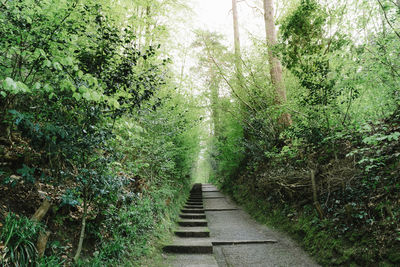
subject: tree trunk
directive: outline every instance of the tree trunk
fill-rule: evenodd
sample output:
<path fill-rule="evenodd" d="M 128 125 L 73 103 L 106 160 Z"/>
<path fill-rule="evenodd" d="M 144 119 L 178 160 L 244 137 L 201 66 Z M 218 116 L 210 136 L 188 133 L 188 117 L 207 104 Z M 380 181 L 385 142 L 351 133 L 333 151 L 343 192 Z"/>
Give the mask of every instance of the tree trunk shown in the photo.
<path fill-rule="evenodd" d="M 46 247 L 48 239 L 51 233 L 50 231 L 45 231 L 47 232 L 40 233 L 39 237 L 38 238 L 36 246 L 39 258 L 43 257 Z"/>
<path fill-rule="evenodd" d="M 213 136 L 218 137 L 220 133 L 220 129 L 219 118 L 220 117 L 219 112 L 219 94 L 220 80 L 219 76 L 214 74 L 215 73 L 213 69 L 210 69 L 210 84 L 209 82 L 210 98 L 211 116 L 213 123 L 214 127 L 213 128 Z"/>
<path fill-rule="evenodd" d="M 151 15 L 151 8 L 148 4 L 148 6 L 146 6 L 146 16 L 145 21 L 146 19 L 145 37 L 145 49 L 151 45 L 151 19 L 150 21 Z"/>
<path fill-rule="evenodd" d="M 275 26 L 274 21 L 274 11 L 273 0 L 263 0 L 264 8 L 264 17 L 265 25 L 266 37 L 268 48 L 268 55 L 269 59 L 271 80 L 275 88 L 276 96 L 275 103 L 279 105 L 286 102 L 286 92 L 282 77 L 282 68 L 280 60 L 274 55 L 272 49 L 277 43 L 277 39 Z M 291 119 L 290 114 L 286 113 L 281 116 L 281 123 L 285 125 L 291 125 Z"/>
<path fill-rule="evenodd" d="M 45 231 L 47 232 L 41 232 L 38 237 L 36 245 L 36 247 L 38 254 L 39 258 L 43 257 L 46 247 L 48 239 L 51 233 L 50 231 Z M 39 207 L 31 218 L 32 221 L 36 222 L 40 222 L 47 213 L 50 207 L 51 207 L 51 204 L 46 198 L 42 203 L 40 207 Z"/>
<path fill-rule="evenodd" d="M 311 170 L 311 180 L 312 184 L 313 198 L 313 203 L 320 218 L 321 219 L 323 219 L 323 212 L 320 204 L 318 200 L 317 194 L 317 190 L 315 176 L 315 171 L 313 170 Z"/>
<path fill-rule="evenodd" d="M 40 207 L 39 207 L 31 218 L 31 220 L 37 222 L 41 221 L 43 217 L 47 214 L 48 211 L 51 206 L 51 204 L 46 198 L 42 203 Z"/>
<path fill-rule="evenodd" d="M 238 19 L 237 4 L 237 0 L 232 0 L 233 23 L 234 31 L 234 40 L 235 60 L 235 65 L 238 76 L 241 75 L 241 58 L 240 45 L 239 26 Z"/>
<path fill-rule="evenodd" d="M 84 212 L 82 217 L 81 230 L 78 246 L 76 253 L 74 257 L 74 261 L 76 262 L 79 259 L 82 248 L 84 238 L 85 234 L 86 223 L 87 215 L 87 202 L 88 201 L 84 200 Z"/>

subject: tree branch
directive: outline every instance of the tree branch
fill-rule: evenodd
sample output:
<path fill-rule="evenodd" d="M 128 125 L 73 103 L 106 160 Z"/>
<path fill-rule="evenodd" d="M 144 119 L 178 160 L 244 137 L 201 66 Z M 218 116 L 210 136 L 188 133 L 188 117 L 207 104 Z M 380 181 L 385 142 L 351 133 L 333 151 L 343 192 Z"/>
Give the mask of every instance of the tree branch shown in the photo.
<path fill-rule="evenodd" d="M 379 0 L 376 1 L 379 3 L 379 4 L 381 8 L 384 15 L 386 21 L 390 27 L 392 29 L 399 39 L 400 39 L 400 34 L 397 32 L 388 18 L 386 13 L 384 9 L 384 7 L 381 1 Z"/>
<path fill-rule="evenodd" d="M 214 64 L 217 68 L 219 72 L 219 73 L 227 84 L 231 89 L 234 94 L 242 103 L 246 105 L 249 109 L 254 111 L 254 110 L 247 102 L 243 100 L 235 90 L 231 83 L 229 81 L 225 76 L 222 71 L 220 67 L 212 55 L 211 55 L 209 47 L 204 37 L 205 36 L 202 36 L 203 38 L 207 53 L 210 58 Z"/>

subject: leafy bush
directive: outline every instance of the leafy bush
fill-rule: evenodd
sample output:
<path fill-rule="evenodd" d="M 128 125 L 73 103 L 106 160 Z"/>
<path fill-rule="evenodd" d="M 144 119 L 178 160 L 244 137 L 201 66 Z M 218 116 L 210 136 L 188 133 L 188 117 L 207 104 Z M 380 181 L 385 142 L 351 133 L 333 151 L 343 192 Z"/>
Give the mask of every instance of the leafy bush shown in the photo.
<path fill-rule="evenodd" d="M 44 256 L 39 259 L 37 263 L 37 267 L 60 267 L 65 266 L 64 263 L 64 261 L 61 261 L 58 255 L 53 255 L 51 256 Z"/>
<path fill-rule="evenodd" d="M 199 112 L 189 109 L 194 98 L 186 98 L 177 91 L 168 69 L 170 61 L 161 51 L 160 37 L 166 29 L 159 24 L 150 26 L 154 16 L 163 16 L 169 3 L 160 7 L 158 1 L 123 1 L 116 6 L 113 1 L 19 0 L 1 2 L 0 10 L 0 138 L 13 143 L 22 143 L 25 150 L 17 151 L 20 160 L 13 162 L 11 172 L 18 173 L 1 181 L 10 187 L 23 182 L 30 183 L 34 191 L 38 183 L 53 192 L 52 197 L 60 193 L 61 207 L 53 209 L 66 213 L 47 220 L 56 227 L 67 223 L 77 227 L 77 219 L 81 219 L 81 231 L 92 237 L 98 250 L 95 259 L 101 262 L 111 262 L 130 253 L 136 258 L 145 253 L 148 242 L 157 224 L 170 208 L 167 204 L 177 195 L 173 186 L 185 191 L 199 142 L 197 124 Z M 58 265 L 53 256 L 41 258 L 39 264 L 45 266 Z M 79 257 L 81 249 L 85 244 L 81 235 L 75 259 Z M 68 234 L 54 233 L 60 239 Z M 72 209 L 77 217 L 67 215 Z M 98 227 L 107 225 L 100 234 Z M 120 12 L 123 4 L 128 11 Z M 137 10 L 138 16 L 131 14 Z M 36 260 L 30 256 L 32 264 Z"/>

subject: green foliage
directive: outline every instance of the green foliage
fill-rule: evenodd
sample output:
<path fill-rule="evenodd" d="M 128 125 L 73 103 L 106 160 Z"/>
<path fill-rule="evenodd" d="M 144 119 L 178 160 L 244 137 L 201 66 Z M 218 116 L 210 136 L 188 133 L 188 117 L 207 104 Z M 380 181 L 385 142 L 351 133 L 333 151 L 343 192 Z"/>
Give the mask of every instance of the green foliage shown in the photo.
<path fill-rule="evenodd" d="M 38 260 L 37 265 L 39 267 L 59 267 L 63 266 L 64 262 L 59 259 L 59 256 L 54 255 L 52 256 L 46 256 L 42 257 Z"/>
<path fill-rule="evenodd" d="M 216 142 L 216 150 L 213 156 L 218 163 L 218 169 L 215 171 L 218 175 L 218 179 L 214 179 L 215 182 L 223 184 L 228 187 L 231 185 L 229 179 L 236 172 L 243 157 L 244 148 L 242 143 L 243 133 L 242 129 L 238 123 L 234 118 L 226 116 L 227 117 L 221 118 L 221 128 L 226 130 L 221 133 Z"/>
<path fill-rule="evenodd" d="M 234 73 L 235 59 L 225 46 L 220 34 L 196 30 L 196 39 L 191 46 L 199 60 L 196 79 L 207 89 L 198 97 L 174 82 L 166 49 L 159 45 L 167 42 L 167 26 L 161 23 L 173 9 L 183 8 L 179 1 L 119 1 L 19 0 L 0 2 L 0 129 L 1 155 L 10 160 L 9 169 L 0 171 L 2 183 L 14 190 L 19 184 L 34 185 L 39 183 L 63 192 L 55 211 L 67 212 L 47 220 L 57 226 L 64 223 L 79 224 L 67 215 L 74 210 L 87 221 L 87 234 L 94 245 L 95 252 L 86 250 L 81 265 L 119 265 L 126 260 L 140 262 L 141 257 L 151 252 L 152 239 L 174 213 L 171 203 L 186 190 L 192 173 L 207 176 L 242 200 L 248 195 L 260 197 L 249 200 L 266 208 L 257 215 L 272 214 L 269 219 L 294 235 L 326 264 L 348 264 L 356 257 L 365 264 L 385 254 L 395 264 L 399 255 L 385 247 L 382 252 L 374 248 L 383 244 L 372 238 L 384 233 L 392 245 L 398 239 L 397 224 L 400 213 L 395 197 L 400 189 L 397 172 L 399 164 L 399 82 L 399 7 L 392 1 L 380 1 L 376 4 L 338 1 L 337 6 L 314 0 L 296 0 L 281 22 L 281 43 L 275 51 L 285 65 L 285 85 L 288 90 L 288 103 L 276 107 L 274 86 L 269 79 L 268 48 L 264 42 L 255 43 L 254 48 L 243 55 L 240 73 Z M 28 219 L 11 215 L 6 220 L 1 236 L 8 265 L 17 262 L 34 265 L 37 257 L 33 243 L 39 230 Z M 311 206 L 291 207 L 293 201 L 309 194 L 309 176 L 303 169 L 321 166 L 319 181 L 321 203 L 328 219 L 319 220 Z M 55 242 L 51 252 L 36 263 L 40 266 L 60 266 L 57 256 L 64 246 Z M 278 119 L 290 110 L 293 125 L 285 130 Z M 370 18 L 356 19 L 350 8 L 371 14 Z M 359 247 L 348 245 L 348 241 L 360 244 L 373 252 L 362 253 Z M 336 174 L 332 164 L 344 163 L 343 172 Z M 196 173 L 195 163 L 208 169 Z M 350 178 L 336 183 L 336 175 Z M 355 19 L 356 23 L 344 25 L 347 18 Z M 307 182 L 303 184 L 299 172 Z M 371 226 L 380 225 L 378 231 Z"/>
<path fill-rule="evenodd" d="M 382 253 L 374 238 L 364 232 L 348 231 L 344 234 L 339 234 L 336 230 L 337 225 L 331 219 L 320 220 L 316 212 L 312 207 L 307 205 L 300 208 L 296 207 L 292 207 L 286 204 L 275 204 L 259 196 L 249 192 L 249 189 L 244 186 L 234 186 L 231 193 L 235 200 L 239 203 L 244 206 L 247 211 L 260 222 L 287 233 L 298 242 L 313 256 L 317 262 L 324 266 L 362 266 L 368 264 L 376 263 L 377 259 L 376 256 Z M 387 252 L 391 261 L 384 261 L 387 266 L 396 266 L 398 253 L 391 249 Z"/>
<path fill-rule="evenodd" d="M 1 228 L 0 239 L 0 243 L 3 247 L 0 251 L 1 255 L 1 263 L 7 266 L 17 265 L 20 266 L 34 266 L 37 258 L 36 248 L 35 246 L 38 235 L 44 228 L 39 224 L 32 221 L 25 217 L 20 217 L 13 213 L 10 213 L 5 217 L 4 224 Z"/>
<path fill-rule="evenodd" d="M 127 261 L 134 266 L 140 266 L 141 258 L 151 252 L 152 248 L 150 244 L 153 238 L 159 234 L 160 231 L 164 232 L 170 230 L 164 228 L 166 223 L 171 227 L 172 222 L 168 222 L 170 216 L 174 218 L 178 215 L 180 205 L 176 204 L 185 201 L 185 195 L 182 194 L 182 190 L 188 191 L 189 183 L 183 186 L 163 184 L 161 191 L 143 195 L 139 194 L 134 196 L 133 202 L 129 205 L 119 208 L 113 205 L 105 212 L 105 219 L 101 225 L 100 234 L 100 241 L 95 252 L 93 258 L 87 261 L 83 261 L 79 264 L 94 266 L 105 265 L 121 265 Z M 166 202 L 166 199 L 173 199 L 171 203 Z"/>
<path fill-rule="evenodd" d="M 357 164 L 367 176 L 376 177 L 379 182 L 380 178 L 377 174 L 384 168 L 394 168 L 399 159 L 400 154 L 396 152 L 397 147 L 399 142 L 400 132 L 394 130 L 390 127 L 378 123 L 372 126 L 368 125 L 364 126 L 361 131 L 361 138 L 362 138 L 360 146 L 346 155 L 348 157 L 354 157 L 358 159 Z"/>
<path fill-rule="evenodd" d="M 148 236 L 144 234 L 153 229 L 155 225 L 152 209 L 152 203 L 150 199 L 147 198 L 139 200 L 139 203 L 135 203 L 123 211 L 115 211 L 110 210 L 110 212 L 114 213 L 115 219 L 111 222 L 112 224 L 105 227 L 112 227 L 112 232 L 114 236 L 113 241 L 105 244 L 102 250 L 104 259 L 116 258 L 120 258 L 123 254 L 131 256 L 135 258 L 141 256 L 141 253 L 145 253 L 145 247 Z M 131 252 L 137 252 L 134 254 Z"/>
<path fill-rule="evenodd" d="M 35 168 L 30 168 L 24 164 L 23 163 L 23 168 L 17 170 L 17 173 L 21 175 L 24 180 L 25 181 L 30 183 L 34 183 L 35 182 L 34 171 L 35 173 Z"/>
<path fill-rule="evenodd" d="M 242 54 L 243 76 L 239 82 L 228 73 L 232 73 L 231 60 L 218 58 L 219 70 L 229 84 L 232 95 L 221 101 L 220 110 L 221 131 L 214 134 L 217 142 L 210 142 L 208 146 L 215 171 L 213 181 L 235 197 L 241 203 L 247 205 L 255 216 L 291 234 L 323 265 L 371 265 L 396 266 L 399 253 L 394 253 L 393 247 L 398 248 L 399 180 L 399 67 L 398 63 L 399 37 L 398 5 L 393 1 L 338 1 L 334 3 L 311 0 L 293 1 L 278 13 L 286 15 L 280 21 L 280 44 L 272 48 L 256 41 L 253 47 Z M 277 107 L 274 102 L 273 86 L 268 78 L 267 49 L 271 49 L 281 59 L 284 66 L 284 81 L 288 97 L 287 103 Z M 317 176 L 317 206 L 321 205 L 322 215 L 316 213 L 310 181 L 311 170 Z M 280 120 L 282 113 L 290 113 L 292 120 L 291 127 L 282 127 Z M 361 11 L 370 16 L 357 16 Z"/>
<path fill-rule="evenodd" d="M 324 30 L 327 25 L 327 13 L 315 0 L 303 0 L 295 10 L 289 15 L 285 19 L 282 24 L 282 58 L 286 66 L 297 78 L 300 86 L 306 90 L 297 96 L 299 105 L 303 108 L 306 113 L 306 118 L 302 118 L 296 125 L 293 133 L 300 138 L 305 138 L 307 143 L 312 143 L 316 144 L 320 143 L 326 134 L 332 131 L 333 125 L 339 126 L 337 115 L 342 112 L 338 106 L 338 97 L 345 93 L 346 97 L 342 97 L 342 102 L 350 103 L 357 95 L 352 93 L 349 100 L 347 97 L 345 88 L 335 86 L 338 79 L 341 75 L 341 66 L 332 63 L 331 57 L 341 57 L 336 52 L 344 47 L 348 42 L 342 35 L 338 34 L 334 36 L 326 36 Z"/>
<path fill-rule="evenodd" d="M 117 257 L 136 258 L 148 253 L 149 242 L 157 224 L 169 209 L 168 204 L 178 193 L 173 187 L 186 191 L 194 159 L 199 150 L 199 112 L 191 108 L 197 100 L 179 93 L 169 71 L 170 60 L 161 50 L 161 43 L 165 43 L 166 27 L 158 20 L 166 16 L 177 1 L 171 1 L 162 4 L 158 1 L 120 1 L 117 6 L 113 1 L 20 0 L 1 2 L 0 7 L 0 119 L 1 137 L 26 147 L 14 171 L 23 178 L 17 179 L 12 175 L 1 181 L 11 187 L 21 181 L 32 183 L 40 182 L 63 192 L 58 210 L 85 210 L 81 219 L 96 217 L 95 223 L 88 219 L 88 235 L 93 238 L 98 249 L 95 259 L 100 263 L 115 262 Z M 60 264 L 51 254 L 39 261 L 39 266 L 56 266 Z M 58 215 L 49 223 L 64 224 L 74 220 L 65 215 Z M 108 225 L 100 235 L 97 229 L 101 225 Z M 64 237 L 63 233 L 54 233 L 60 240 Z"/>

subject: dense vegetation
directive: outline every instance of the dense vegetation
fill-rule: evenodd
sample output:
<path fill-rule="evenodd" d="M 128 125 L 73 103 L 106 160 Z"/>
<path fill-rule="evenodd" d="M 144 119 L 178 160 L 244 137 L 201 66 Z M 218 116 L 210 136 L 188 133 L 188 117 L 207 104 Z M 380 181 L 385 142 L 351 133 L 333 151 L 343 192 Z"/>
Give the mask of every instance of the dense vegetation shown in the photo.
<path fill-rule="evenodd" d="M 225 112 L 214 121 L 215 134 L 210 140 L 209 152 L 213 164 L 213 180 L 260 220 L 290 233 L 323 265 L 394 266 L 400 264 L 400 124 L 399 63 L 400 35 L 400 4 L 395 1 L 340 1 L 333 4 L 328 1 L 302 0 L 294 1 L 281 12 L 278 44 L 267 47 L 264 41 L 255 40 L 253 48 L 242 53 L 242 70 L 240 74 L 235 73 L 234 60 L 227 61 L 209 39 L 204 39 L 203 45 L 221 76 L 228 81 L 232 96 L 219 98 L 218 109 Z M 274 83 L 269 79 L 268 48 L 281 60 L 284 67 L 284 83 L 288 96 L 287 102 L 276 105 Z M 284 113 L 289 113 L 291 117 L 290 125 L 281 122 Z"/>
<path fill-rule="evenodd" d="M 115 7 L 112 1 L 20 0 L 16 1 L 1 1 L 0 6 L 0 157 L 1 161 L 0 178 L 0 252 L 2 266 L 35 266 L 36 262 L 41 266 L 70 265 L 73 258 L 78 265 L 86 261 L 96 266 L 103 264 L 114 266 L 125 260 L 134 263 L 149 250 L 151 240 L 159 227 L 164 227 L 176 209 L 173 204 L 180 200 L 190 183 L 190 174 L 194 160 L 198 152 L 199 112 L 190 108 L 196 102 L 194 98 L 178 91 L 169 67 L 170 59 L 160 48 L 166 42 L 167 28 L 159 22 L 176 2 L 162 3 L 155 1 L 126 1 Z M 37 218 L 36 209 L 47 215 Z M 41 252 L 39 242 L 48 248 Z"/>
<path fill-rule="evenodd" d="M 204 182 L 207 177 L 243 205 L 258 219 L 289 233 L 324 266 L 396 266 L 400 263 L 400 2 L 393 0 L 358 1 L 288 0 L 279 10 L 277 42 L 254 38 L 251 47 L 230 49 L 222 34 L 195 29 L 193 41 L 184 53 L 193 55 L 196 65 L 183 65 L 180 73 L 174 69 L 168 24 L 178 10 L 187 9 L 177 0 L 86 0 L 0 0 L 0 263 L 5 266 L 98 266 L 141 265 L 143 258 L 154 250 L 163 230 L 168 228 L 193 179 Z M 271 68 L 278 60 L 283 64 L 282 85 Z M 286 89 L 287 101 L 279 95 Z"/>

